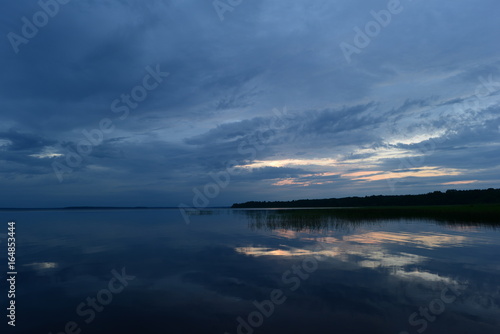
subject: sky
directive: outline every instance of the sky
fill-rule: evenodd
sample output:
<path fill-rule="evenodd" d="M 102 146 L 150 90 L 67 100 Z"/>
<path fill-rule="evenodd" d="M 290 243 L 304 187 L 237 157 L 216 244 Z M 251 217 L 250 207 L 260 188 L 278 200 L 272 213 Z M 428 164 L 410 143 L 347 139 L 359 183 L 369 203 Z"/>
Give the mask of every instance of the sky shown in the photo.
<path fill-rule="evenodd" d="M 166 0 L 162 1 L 102 0 L 29 0 L 4 3 L 1 11 L 0 80 L 0 207 L 121 206 L 224 206 L 252 200 L 285 200 L 386 194 L 415 194 L 452 189 L 500 188 L 500 58 L 498 1 L 360 0 L 343 1 L 327 0 Z"/>

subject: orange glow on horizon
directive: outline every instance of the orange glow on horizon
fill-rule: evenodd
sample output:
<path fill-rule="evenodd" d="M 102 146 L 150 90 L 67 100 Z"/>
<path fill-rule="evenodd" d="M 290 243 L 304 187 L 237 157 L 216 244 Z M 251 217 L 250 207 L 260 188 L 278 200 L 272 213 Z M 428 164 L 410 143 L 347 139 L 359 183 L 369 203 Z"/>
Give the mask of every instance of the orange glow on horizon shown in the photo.
<path fill-rule="evenodd" d="M 455 181 L 443 183 L 440 184 L 442 185 L 459 185 L 470 184 L 475 183 L 480 181 L 477 180 L 469 180 L 465 181 Z"/>

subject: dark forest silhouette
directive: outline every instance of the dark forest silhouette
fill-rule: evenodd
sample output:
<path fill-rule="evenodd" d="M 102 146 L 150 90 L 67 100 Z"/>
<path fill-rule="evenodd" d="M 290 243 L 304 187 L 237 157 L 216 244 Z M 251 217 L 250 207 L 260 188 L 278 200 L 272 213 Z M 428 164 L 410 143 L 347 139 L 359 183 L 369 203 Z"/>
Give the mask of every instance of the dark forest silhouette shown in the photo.
<path fill-rule="evenodd" d="M 423 206 L 446 205 L 463 205 L 486 204 L 500 204 L 500 189 L 489 188 L 485 190 L 448 190 L 444 192 L 437 191 L 425 194 L 415 195 L 380 195 L 361 197 L 353 197 L 322 199 L 307 199 L 288 201 L 252 201 L 244 203 L 234 203 L 231 208 L 286 208 L 309 207 L 361 207 L 384 206 Z"/>

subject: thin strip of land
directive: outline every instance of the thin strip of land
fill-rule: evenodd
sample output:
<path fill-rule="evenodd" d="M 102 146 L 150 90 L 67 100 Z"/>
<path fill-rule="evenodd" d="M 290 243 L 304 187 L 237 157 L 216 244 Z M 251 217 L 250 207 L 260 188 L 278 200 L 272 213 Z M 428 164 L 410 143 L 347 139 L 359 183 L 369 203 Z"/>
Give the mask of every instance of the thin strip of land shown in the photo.
<path fill-rule="evenodd" d="M 473 226 L 479 225 L 497 228 L 500 224 L 500 204 L 481 204 L 475 205 L 429 206 L 403 206 L 379 207 L 333 208 L 291 208 L 270 210 L 262 209 L 242 210 L 241 212 L 253 220 L 253 226 L 275 229 L 284 228 L 290 228 L 295 230 L 310 229 L 318 229 L 330 227 L 354 226 L 361 223 L 371 222 L 376 223 L 394 219 L 399 220 L 429 220 L 440 223 Z"/>
<path fill-rule="evenodd" d="M 294 208 L 305 207 L 309 208 L 330 207 L 389 207 L 400 206 L 405 207 L 424 206 L 451 206 L 462 205 L 464 206 L 486 204 L 500 204 L 500 189 L 489 188 L 484 190 L 448 190 L 445 192 L 437 191 L 425 194 L 413 195 L 380 195 L 360 197 L 331 198 L 327 199 L 307 199 L 288 201 L 254 201 L 233 204 L 231 208 Z"/>

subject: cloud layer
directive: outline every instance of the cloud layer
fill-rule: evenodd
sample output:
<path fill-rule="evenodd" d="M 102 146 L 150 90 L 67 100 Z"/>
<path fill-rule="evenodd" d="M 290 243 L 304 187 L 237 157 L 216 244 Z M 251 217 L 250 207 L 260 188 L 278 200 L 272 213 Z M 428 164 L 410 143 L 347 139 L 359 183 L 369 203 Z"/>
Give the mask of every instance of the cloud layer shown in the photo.
<path fill-rule="evenodd" d="M 57 3 L 29 1 L 6 4 L 2 14 L 4 41 L 0 50 L 2 73 L 0 81 L 0 183 L 5 190 L 0 196 L 0 207 L 25 207 L 79 205 L 139 205 L 164 206 L 191 205 L 194 194 L 215 180 L 211 176 L 236 165 L 238 171 L 208 205 L 215 206 L 250 200 L 277 200 L 399 193 L 418 193 L 451 188 L 478 188 L 499 187 L 500 158 L 500 57 L 496 34 L 500 24 L 494 13 L 500 6 L 496 1 L 461 0 L 450 3 L 418 1 L 358 1 L 346 3 L 295 1 L 245 1 L 219 16 L 211 2 L 184 0 L 138 2 L 89 0 L 59 4 L 57 12 L 40 25 L 42 5 Z M 366 30 L 382 12 L 395 5 L 400 11 L 374 33 Z M 340 44 L 356 45 L 359 30 L 371 41 L 347 60 Z M 26 38 L 26 21 L 40 24 L 34 37 Z M 169 72 L 157 82 L 153 71 Z M 12 43 L 12 34 L 25 39 L 23 43 Z"/>

